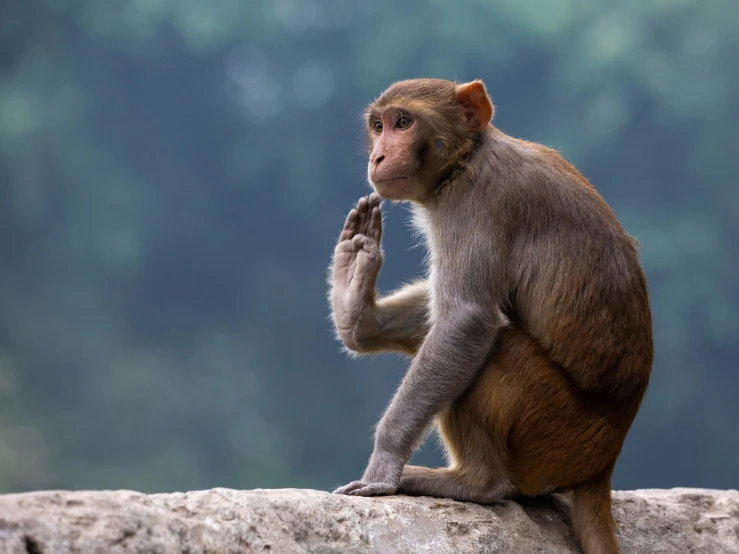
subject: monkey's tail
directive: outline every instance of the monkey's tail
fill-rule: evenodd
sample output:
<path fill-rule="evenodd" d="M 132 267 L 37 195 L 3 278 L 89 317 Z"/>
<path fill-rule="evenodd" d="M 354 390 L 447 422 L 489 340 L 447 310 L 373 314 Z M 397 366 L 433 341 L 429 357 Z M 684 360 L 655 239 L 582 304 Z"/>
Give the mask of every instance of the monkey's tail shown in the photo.
<path fill-rule="evenodd" d="M 618 554 L 618 545 L 615 532 L 616 528 L 612 513 L 611 500 L 611 471 L 606 474 L 573 488 L 572 513 L 572 521 L 575 533 L 580 541 L 585 554 Z"/>

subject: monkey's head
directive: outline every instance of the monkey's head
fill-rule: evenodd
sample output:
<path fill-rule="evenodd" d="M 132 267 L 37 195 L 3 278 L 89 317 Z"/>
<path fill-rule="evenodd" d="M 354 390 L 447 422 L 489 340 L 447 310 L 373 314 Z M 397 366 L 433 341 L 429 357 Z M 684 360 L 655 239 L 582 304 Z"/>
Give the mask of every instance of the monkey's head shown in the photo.
<path fill-rule="evenodd" d="M 478 80 L 464 84 L 438 79 L 415 79 L 395 83 L 367 108 L 366 115 L 369 151 L 368 178 L 378 194 L 387 199 L 423 202 L 456 165 L 464 155 L 472 149 L 479 134 L 487 128 L 493 116 L 494 108 L 482 82 Z"/>

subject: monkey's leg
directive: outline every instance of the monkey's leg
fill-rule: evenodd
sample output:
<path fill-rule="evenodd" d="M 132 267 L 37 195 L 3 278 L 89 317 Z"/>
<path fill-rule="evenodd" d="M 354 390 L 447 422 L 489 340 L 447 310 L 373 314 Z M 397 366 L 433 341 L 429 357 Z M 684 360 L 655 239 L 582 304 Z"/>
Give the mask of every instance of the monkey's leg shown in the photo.
<path fill-rule="evenodd" d="M 463 303 L 450 306 L 444 316 L 435 320 L 377 428 L 374 449 L 362 478 L 336 490 L 337 494 L 349 494 L 357 496 L 370 496 L 395 493 L 399 486 L 403 468 L 410 458 L 413 448 L 435 417 L 473 385 L 495 342 L 497 325 L 503 325 L 503 321 L 491 322 L 490 314 L 482 306 L 471 303 Z"/>
<path fill-rule="evenodd" d="M 516 491 L 507 472 L 508 463 L 504 432 L 501 428 L 504 417 L 497 418 L 497 425 L 491 428 L 483 411 L 486 406 L 483 399 L 476 391 L 485 384 L 483 375 L 479 381 L 472 385 L 471 389 L 437 417 L 437 426 L 450 462 L 450 467 L 437 469 L 406 465 L 403 470 L 399 492 L 404 494 L 433 496 L 480 503 L 492 503 L 515 495 Z M 484 374 L 495 370 L 494 363 L 484 369 Z"/>
<path fill-rule="evenodd" d="M 618 550 L 611 507 L 610 476 L 628 428 L 618 424 L 620 414 L 618 406 L 608 406 L 603 400 L 583 394 L 546 355 L 534 340 L 516 326 L 501 333 L 496 356 L 481 377 L 480 382 L 468 401 L 470 410 L 477 409 L 487 428 L 499 436 L 504 436 L 507 447 L 507 467 L 513 485 L 523 494 L 533 496 L 553 489 L 573 491 L 572 519 L 574 528 L 586 554 L 617 554 Z"/>

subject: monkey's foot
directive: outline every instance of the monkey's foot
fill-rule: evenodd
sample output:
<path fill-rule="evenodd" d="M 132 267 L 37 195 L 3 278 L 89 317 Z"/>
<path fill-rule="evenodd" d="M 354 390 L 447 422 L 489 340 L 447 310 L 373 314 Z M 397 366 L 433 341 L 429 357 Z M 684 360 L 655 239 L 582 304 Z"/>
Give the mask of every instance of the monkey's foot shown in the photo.
<path fill-rule="evenodd" d="M 428 496 L 448 498 L 460 501 L 473 502 L 481 504 L 492 504 L 515 495 L 516 489 L 505 480 L 501 478 L 497 483 L 493 482 L 482 483 L 478 480 L 458 470 L 447 468 L 434 469 L 425 467 L 406 465 L 403 470 L 398 493 L 413 496 Z"/>
<path fill-rule="evenodd" d="M 398 487 L 389 483 L 367 483 L 360 481 L 354 481 L 333 491 L 333 494 L 339 494 L 357 496 L 375 496 L 392 495 L 396 493 Z"/>

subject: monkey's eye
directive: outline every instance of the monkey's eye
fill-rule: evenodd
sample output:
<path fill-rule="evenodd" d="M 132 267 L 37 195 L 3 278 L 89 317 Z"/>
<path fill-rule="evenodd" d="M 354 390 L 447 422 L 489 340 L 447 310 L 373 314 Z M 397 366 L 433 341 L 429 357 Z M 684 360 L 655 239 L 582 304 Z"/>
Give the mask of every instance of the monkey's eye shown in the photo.
<path fill-rule="evenodd" d="M 383 129 L 383 125 L 381 121 L 380 120 L 376 120 L 374 123 L 373 128 L 375 133 L 381 133 Z"/>
<path fill-rule="evenodd" d="M 404 129 L 409 127 L 411 125 L 412 121 L 409 117 L 405 115 L 401 115 L 396 124 L 396 128 Z"/>

